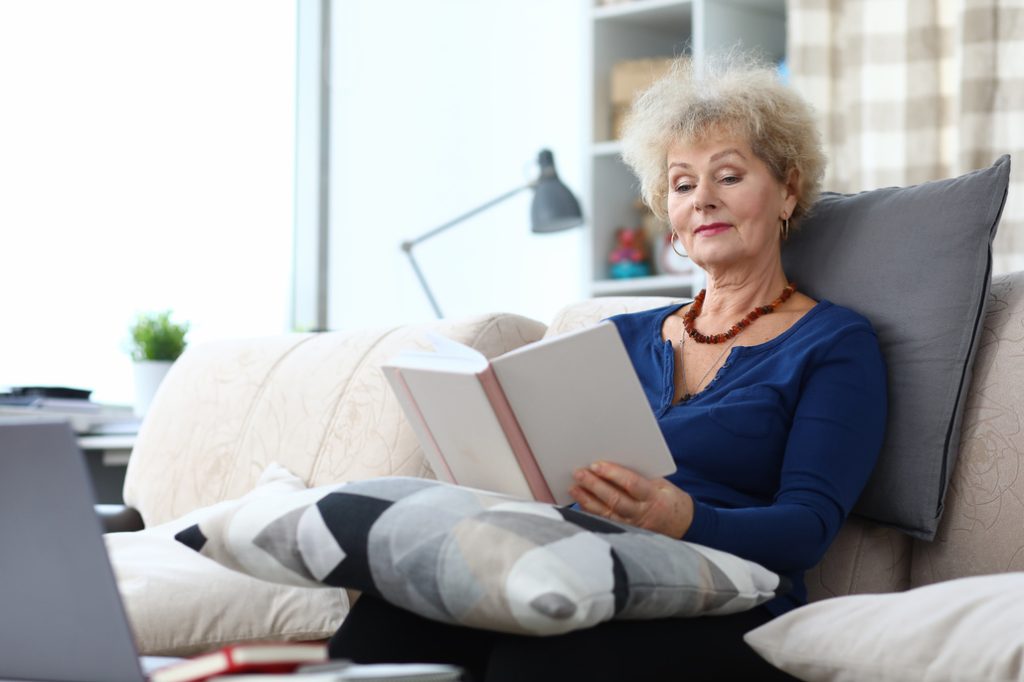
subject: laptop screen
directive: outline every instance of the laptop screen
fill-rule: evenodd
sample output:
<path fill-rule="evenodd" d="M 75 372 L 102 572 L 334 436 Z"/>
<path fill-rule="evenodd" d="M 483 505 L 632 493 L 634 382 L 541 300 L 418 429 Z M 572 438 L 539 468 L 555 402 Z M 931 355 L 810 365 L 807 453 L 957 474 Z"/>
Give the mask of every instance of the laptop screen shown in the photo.
<path fill-rule="evenodd" d="M 52 682 L 143 682 L 144 678 L 102 536 L 102 526 L 93 508 L 94 498 L 83 456 L 67 423 L 53 422 L 0 420 L 0 625 L 0 679 L 33 680 Z"/>

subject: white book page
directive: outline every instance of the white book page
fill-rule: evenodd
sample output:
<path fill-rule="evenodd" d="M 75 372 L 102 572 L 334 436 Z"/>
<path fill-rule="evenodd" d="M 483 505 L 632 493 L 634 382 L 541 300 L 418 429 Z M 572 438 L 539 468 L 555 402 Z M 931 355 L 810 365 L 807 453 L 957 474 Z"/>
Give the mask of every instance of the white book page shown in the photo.
<path fill-rule="evenodd" d="M 385 366 L 408 368 L 430 369 L 459 372 L 478 372 L 487 367 L 488 361 L 485 356 L 469 346 L 464 345 L 434 332 L 427 332 L 426 336 L 435 350 L 404 350 L 387 362 Z"/>

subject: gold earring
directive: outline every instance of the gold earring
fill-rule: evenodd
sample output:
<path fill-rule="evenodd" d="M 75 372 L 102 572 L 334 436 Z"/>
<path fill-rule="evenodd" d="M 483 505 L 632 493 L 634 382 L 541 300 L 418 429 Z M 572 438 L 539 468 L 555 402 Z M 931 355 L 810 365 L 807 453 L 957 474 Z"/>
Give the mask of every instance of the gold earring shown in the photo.
<path fill-rule="evenodd" d="M 790 221 L 788 217 L 784 217 L 782 221 L 781 232 L 781 239 L 784 241 L 788 240 L 790 232 Z"/>
<path fill-rule="evenodd" d="M 676 246 L 676 241 L 677 235 L 673 230 L 671 235 L 670 242 L 672 250 L 678 255 L 684 258 L 688 258 L 687 254 L 679 251 Z"/>

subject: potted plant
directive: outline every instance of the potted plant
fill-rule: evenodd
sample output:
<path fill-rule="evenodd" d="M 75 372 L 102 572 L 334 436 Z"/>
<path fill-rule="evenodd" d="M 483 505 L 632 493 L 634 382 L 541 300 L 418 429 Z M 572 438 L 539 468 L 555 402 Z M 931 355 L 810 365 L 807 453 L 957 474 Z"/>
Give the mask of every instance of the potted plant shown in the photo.
<path fill-rule="evenodd" d="M 159 312 L 139 314 L 130 328 L 131 355 L 134 363 L 135 393 L 135 414 L 140 417 L 144 416 L 161 382 L 173 363 L 184 351 L 187 344 L 186 338 L 189 328 L 189 323 L 176 323 L 171 320 L 171 310 Z"/>

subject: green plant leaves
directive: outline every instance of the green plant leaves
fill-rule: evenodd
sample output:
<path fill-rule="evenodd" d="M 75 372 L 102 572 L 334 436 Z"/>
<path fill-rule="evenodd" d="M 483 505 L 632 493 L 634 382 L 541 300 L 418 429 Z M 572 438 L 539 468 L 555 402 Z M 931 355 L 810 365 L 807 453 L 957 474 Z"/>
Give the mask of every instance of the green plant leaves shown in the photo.
<path fill-rule="evenodd" d="M 174 361 L 181 355 L 187 344 L 185 337 L 189 329 L 189 323 L 180 324 L 170 321 L 171 310 L 161 312 L 140 314 L 130 328 L 132 358 L 137 361 L 146 360 L 157 360 Z"/>

